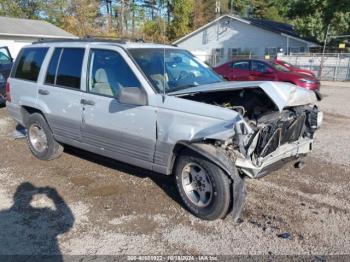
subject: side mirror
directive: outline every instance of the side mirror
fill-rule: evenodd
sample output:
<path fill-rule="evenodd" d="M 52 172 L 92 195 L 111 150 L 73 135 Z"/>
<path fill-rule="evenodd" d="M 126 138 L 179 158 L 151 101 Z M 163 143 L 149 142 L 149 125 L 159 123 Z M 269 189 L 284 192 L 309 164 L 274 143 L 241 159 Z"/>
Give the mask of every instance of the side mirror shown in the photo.
<path fill-rule="evenodd" d="M 147 96 L 146 94 L 141 88 L 137 87 L 123 87 L 122 89 L 121 87 L 116 97 L 119 103 L 126 104 L 128 104 L 142 106 L 147 104 Z"/>

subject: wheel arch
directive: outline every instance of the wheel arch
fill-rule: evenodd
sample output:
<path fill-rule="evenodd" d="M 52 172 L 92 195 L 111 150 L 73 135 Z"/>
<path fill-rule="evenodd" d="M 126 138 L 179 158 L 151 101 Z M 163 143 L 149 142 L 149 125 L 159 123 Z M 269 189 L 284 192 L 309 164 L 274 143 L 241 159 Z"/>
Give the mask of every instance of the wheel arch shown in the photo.
<path fill-rule="evenodd" d="M 22 105 L 21 108 L 21 113 L 23 121 L 23 124 L 26 125 L 31 114 L 37 113 L 41 114 L 44 118 L 46 122 L 48 122 L 45 114 L 42 110 L 35 107 L 30 106 L 26 105 Z"/>
<path fill-rule="evenodd" d="M 223 162 L 218 155 L 215 154 L 215 147 L 213 144 L 209 143 L 203 143 L 197 142 L 195 143 L 187 141 L 181 141 L 177 142 L 172 151 L 172 152 L 168 166 L 167 170 L 168 170 L 167 174 L 172 174 L 175 167 L 176 159 L 180 156 L 181 152 L 181 151 L 186 150 L 186 149 L 194 152 L 200 155 L 209 160 L 221 168 L 227 173 L 229 173 L 230 172 L 228 167 Z"/>
<path fill-rule="evenodd" d="M 244 205 L 246 194 L 246 190 L 245 186 L 244 179 L 239 173 L 235 165 L 234 160 L 230 159 L 221 148 L 216 147 L 213 143 L 208 143 L 198 142 L 192 143 L 188 141 L 179 141 L 175 146 L 171 157 L 171 161 L 169 169 L 172 174 L 176 164 L 176 160 L 180 155 L 182 150 L 187 149 L 197 153 L 212 162 L 223 170 L 226 175 L 228 176 L 232 183 L 231 190 L 232 200 L 231 207 L 231 214 L 236 222 L 238 221 L 241 215 Z"/>

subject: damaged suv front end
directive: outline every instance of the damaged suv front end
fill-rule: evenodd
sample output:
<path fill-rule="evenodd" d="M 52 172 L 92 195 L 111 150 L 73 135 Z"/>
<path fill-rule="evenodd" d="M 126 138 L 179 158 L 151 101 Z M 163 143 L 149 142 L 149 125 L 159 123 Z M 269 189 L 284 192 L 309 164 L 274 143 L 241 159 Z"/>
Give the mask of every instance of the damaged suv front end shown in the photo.
<path fill-rule="evenodd" d="M 216 173 L 225 172 L 230 180 L 231 189 L 225 189 L 231 192 L 230 203 L 221 209 L 231 209 L 234 218 L 238 219 L 243 207 L 245 195 L 244 177 L 259 178 L 289 162 L 300 163 L 301 159 L 312 150 L 314 134 L 322 123 L 323 115 L 315 104 L 317 100 L 314 92 L 283 82 L 227 82 L 222 80 L 205 65 L 182 50 L 170 49 L 168 50 L 136 50 L 131 53 L 142 71 L 163 98 L 154 100 L 154 105 L 157 109 L 157 142 L 154 159 L 156 171 L 168 174 L 175 173 L 178 189 L 187 207 L 196 215 L 205 219 L 213 219 L 224 217 L 225 212 L 214 211 L 207 206 L 203 207 L 205 197 L 202 191 L 206 191 L 202 181 L 213 182 L 216 177 L 206 163 L 202 163 L 203 158 L 216 166 Z M 182 162 L 195 165 L 192 169 L 185 165 L 181 166 Z M 216 202 L 217 206 L 226 201 L 223 197 Z M 207 199 L 214 194 L 213 192 L 207 194 Z M 155 57 L 161 59 L 156 63 Z M 210 188 L 214 187 L 214 182 Z"/>
<path fill-rule="evenodd" d="M 232 83 L 229 82 L 221 85 L 217 84 L 206 87 L 198 87 L 175 93 L 179 97 L 216 105 L 239 112 L 240 116 L 232 127 L 232 136 L 222 142 L 221 146 L 235 154 L 235 164 L 242 173 L 252 178 L 259 178 L 276 169 L 288 161 L 297 161 L 312 150 L 313 139 L 315 131 L 320 127 L 323 117 L 323 113 L 319 111 L 315 104 L 316 100 L 314 93 L 287 83 L 269 82 Z"/>

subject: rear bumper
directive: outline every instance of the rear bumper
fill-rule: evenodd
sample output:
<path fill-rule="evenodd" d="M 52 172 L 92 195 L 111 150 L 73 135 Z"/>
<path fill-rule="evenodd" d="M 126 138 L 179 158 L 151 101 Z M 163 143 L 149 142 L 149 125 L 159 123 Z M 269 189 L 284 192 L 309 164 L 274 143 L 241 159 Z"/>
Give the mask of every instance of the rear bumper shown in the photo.
<path fill-rule="evenodd" d="M 247 159 L 239 158 L 236 161 L 236 166 L 245 174 L 252 178 L 259 178 L 277 169 L 286 163 L 291 161 L 296 160 L 300 157 L 310 152 L 312 149 L 313 139 L 303 138 L 293 143 L 287 144 L 282 145 L 275 151 L 265 157 L 258 160 L 257 166 Z"/>
<path fill-rule="evenodd" d="M 15 104 L 8 101 L 6 102 L 6 106 L 9 116 L 11 117 L 17 122 L 22 125 L 24 125 L 22 113 L 21 107 Z"/>

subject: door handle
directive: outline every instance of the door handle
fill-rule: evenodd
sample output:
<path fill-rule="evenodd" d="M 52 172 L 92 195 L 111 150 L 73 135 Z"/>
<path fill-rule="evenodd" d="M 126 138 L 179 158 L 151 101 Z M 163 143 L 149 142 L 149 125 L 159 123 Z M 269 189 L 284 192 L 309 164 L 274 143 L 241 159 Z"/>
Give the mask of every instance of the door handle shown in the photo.
<path fill-rule="evenodd" d="M 81 104 L 85 105 L 89 105 L 94 106 L 95 104 L 95 102 L 91 100 L 81 99 L 80 103 L 81 101 Z"/>
<path fill-rule="evenodd" d="M 49 95 L 50 92 L 48 90 L 40 89 L 38 91 L 39 94 L 44 95 Z"/>

